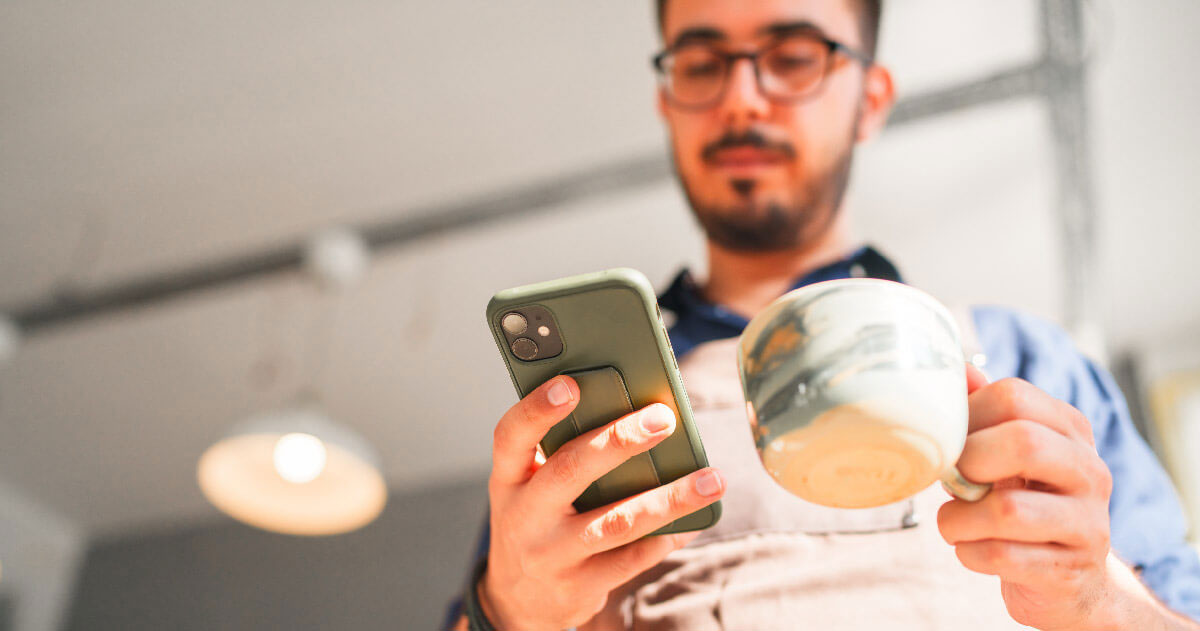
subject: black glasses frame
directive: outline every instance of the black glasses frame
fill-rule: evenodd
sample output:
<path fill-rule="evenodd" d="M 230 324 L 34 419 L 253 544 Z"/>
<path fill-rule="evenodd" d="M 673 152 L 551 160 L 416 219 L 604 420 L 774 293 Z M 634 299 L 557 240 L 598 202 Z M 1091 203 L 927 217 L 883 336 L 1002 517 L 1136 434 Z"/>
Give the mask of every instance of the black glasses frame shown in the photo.
<path fill-rule="evenodd" d="M 723 97 L 729 81 L 729 75 L 738 59 L 749 59 L 754 70 L 755 78 L 760 93 L 774 101 L 791 103 L 800 101 L 813 95 L 832 70 L 837 52 L 868 67 L 875 63 L 871 55 L 818 33 L 806 33 L 797 36 L 810 38 L 824 44 L 828 50 L 828 59 L 820 80 L 815 85 L 812 91 L 792 97 L 783 97 L 769 93 L 763 86 L 762 76 L 759 60 L 763 53 L 779 43 L 778 40 L 753 52 L 725 52 L 714 48 L 714 52 L 726 63 L 726 71 L 721 88 L 711 100 L 700 103 L 689 103 L 677 101 L 669 88 L 663 90 L 672 104 L 685 109 L 706 109 L 718 103 Z M 652 64 L 661 83 L 667 85 L 668 80 L 665 60 L 679 49 L 690 44 L 686 42 L 666 48 L 652 57 Z"/>

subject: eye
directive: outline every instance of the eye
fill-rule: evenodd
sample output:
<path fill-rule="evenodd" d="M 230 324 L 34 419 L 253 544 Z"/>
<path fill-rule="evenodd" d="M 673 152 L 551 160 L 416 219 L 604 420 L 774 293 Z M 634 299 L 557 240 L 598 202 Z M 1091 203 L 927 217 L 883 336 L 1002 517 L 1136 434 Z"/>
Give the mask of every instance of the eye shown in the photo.
<path fill-rule="evenodd" d="M 692 62 L 681 65 L 682 75 L 688 78 L 706 78 L 719 75 L 721 71 L 721 63 L 715 59 L 701 62 Z"/>
<path fill-rule="evenodd" d="M 817 59 L 810 56 L 776 55 L 771 58 L 771 67 L 780 70 L 784 70 L 805 69 L 817 63 Z"/>

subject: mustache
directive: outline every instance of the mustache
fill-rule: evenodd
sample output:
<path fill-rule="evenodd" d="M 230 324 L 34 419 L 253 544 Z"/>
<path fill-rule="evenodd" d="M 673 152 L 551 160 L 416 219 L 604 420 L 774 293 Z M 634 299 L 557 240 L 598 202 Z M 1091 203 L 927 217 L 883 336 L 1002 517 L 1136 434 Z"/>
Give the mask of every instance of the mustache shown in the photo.
<path fill-rule="evenodd" d="M 768 139 L 764 134 L 754 129 L 749 129 L 739 132 L 730 130 L 716 140 L 708 144 L 702 149 L 701 158 L 708 163 L 714 160 L 718 152 L 722 150 L 743 147 L 750 147 L 779 153 L 788 158 L 794 158 L 796 153 L 794 147 L 786 141 L 776 141 Z"/>

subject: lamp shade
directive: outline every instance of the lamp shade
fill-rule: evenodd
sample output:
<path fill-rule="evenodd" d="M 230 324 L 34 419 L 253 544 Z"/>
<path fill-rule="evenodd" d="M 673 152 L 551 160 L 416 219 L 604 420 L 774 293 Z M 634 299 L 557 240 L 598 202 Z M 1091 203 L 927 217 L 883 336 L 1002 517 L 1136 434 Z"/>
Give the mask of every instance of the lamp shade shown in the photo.
<path fill-rule="evenodd" d="M 350 430 L 333 422 L 315 408 L 292 408 L 255 417 L 237 426 L 203 453 L 198 464 L 198 483 L 205 497 L 220 510 L 240 521 L 265 530 L 296 535 L 327 535 L 348 532 L 368 524 L 378 516 L 386 503 L 387 491 L 375 452 L 365 440 Z"/>

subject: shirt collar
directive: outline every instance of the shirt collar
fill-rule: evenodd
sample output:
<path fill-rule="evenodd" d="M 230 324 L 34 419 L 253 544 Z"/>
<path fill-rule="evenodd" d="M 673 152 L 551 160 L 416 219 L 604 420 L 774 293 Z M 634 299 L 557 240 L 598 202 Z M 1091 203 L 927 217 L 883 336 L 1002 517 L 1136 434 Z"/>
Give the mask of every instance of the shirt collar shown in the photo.
<path fill-rule="evenodd" d="M 842 278 L 869 277 L 903 282 L 898 270 L 892 262 L 870 245 L 864 245 L 844 259 L 827 264 L 800 277 L 792 284 L 789 290 L 824 281 Z M 661 307 L 673 311 L 678 319 L 693 314 L 726 320 L 733 319 L 745 325 L 746 319 L 706 300 L 703 296 L 689 269 L 684 268 L 676 276 L 669 287 L 657 298 Z"/>
<path fill-rule="evenodd" d="M 674 314 L 676 318 L 668 333 L 677 358 L 681 358 L 698 345 L 706 342 L 740 335 L 749 322 L 747 318 L 706 300 L 688 270 L 684 269 L 676 277 L 668 289 L 659 296 L 659 305 Z M 806 274 L 792 284 L 792 289 L 818 282 L 840 278 L 869 277 L 902 282 L 896 267 L 886 258 L 872 247 L 864 246 L 842 260 L 831 263 Z"/>

